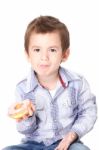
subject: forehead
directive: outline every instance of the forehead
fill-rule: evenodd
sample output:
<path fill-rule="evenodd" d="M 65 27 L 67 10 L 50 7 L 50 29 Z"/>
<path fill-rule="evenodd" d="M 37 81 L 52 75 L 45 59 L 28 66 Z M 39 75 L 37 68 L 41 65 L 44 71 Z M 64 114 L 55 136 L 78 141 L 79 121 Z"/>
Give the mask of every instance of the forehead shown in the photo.
<path fill-rule="evenodd" d="M 31 44 L 35 43 L 33 44 L 38 43 L 38 44 L 41 43 L 43 44 L 44 43 L 50 43 L 55 44 L 56 43 L 60 45 L 61 44 L 61 40 L 59 32 L 54 32 L 42 33 L 38 33 L 32 32 L 31 36 L 30 37 L 29 44 L 33 43 Z"/>

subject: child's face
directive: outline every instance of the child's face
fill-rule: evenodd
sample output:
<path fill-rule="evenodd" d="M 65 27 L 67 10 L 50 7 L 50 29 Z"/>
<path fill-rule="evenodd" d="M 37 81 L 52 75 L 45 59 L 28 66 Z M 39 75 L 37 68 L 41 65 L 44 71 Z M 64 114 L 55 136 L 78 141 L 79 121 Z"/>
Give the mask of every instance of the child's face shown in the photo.
<path fill-rule="evenodd" d="M 42 77 L 52 75 L 57 72 L 58 72 L 59 67 L 61 62 L 67 59 L 69 52 L 68 54 L 68 50 L 63 54 L 62 50 L 60 37 L 58 33 L 59 32 L 51 32 L 53 33 L 48 33 L 44 34 L 40 33 L 33 33 L 30 38 L 28 53 L 28 59 L 31 64 L 32 67 L 39 77 L 40 76 L 44 76 Z"/>

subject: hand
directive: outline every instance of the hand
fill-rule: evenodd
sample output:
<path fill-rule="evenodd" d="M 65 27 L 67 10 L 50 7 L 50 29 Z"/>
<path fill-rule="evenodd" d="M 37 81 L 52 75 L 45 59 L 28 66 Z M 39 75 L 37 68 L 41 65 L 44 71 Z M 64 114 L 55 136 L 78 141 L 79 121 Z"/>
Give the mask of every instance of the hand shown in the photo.
<path fill-rule="evenodd" d="M 26 119 L 31 116 L 32 116 L 35 111 L 35 107 L 32 103 L 31 100 L 25 99 L 27 100 L 25 100 L 21 102 L 17 102 L 10 106 L 8 111 L 8 115 L 12 118 L 17 119 L 15 120 L 20 121 Z"/>
<path fill-rule="evenodd" d="M 59 144 L 55 149 L 56 150 L 68 150 L 68 148 L 70 145 L 70 144 L 64 137 Z"/>
<path fill-rule="evenodd" d="M 56 150 L 68 150 L 69 147 L 71 143 L 75 141 L 77 139 L 78 135 L 74 132 L 69 132 L 62 140 L 59 144 L 55 149 Z"/>

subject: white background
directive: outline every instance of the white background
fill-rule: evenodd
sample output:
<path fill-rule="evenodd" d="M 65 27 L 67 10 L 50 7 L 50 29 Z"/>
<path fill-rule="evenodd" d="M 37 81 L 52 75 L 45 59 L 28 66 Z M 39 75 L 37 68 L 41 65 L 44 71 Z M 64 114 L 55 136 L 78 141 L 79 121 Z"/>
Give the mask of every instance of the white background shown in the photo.
<path fill-rule="evenodd" d="M 22 79 L 26 75 L 28 71 L 29 65 L 26 60 L 24 53 L 24 33 L 29 22 L 36 17 L 43 15 L 52 15 L 58 18 L 66 24 L 70 32 L 71 44 L 70 49 L 71 47 L 71 54 L 67 62 L 63 66 L 72 70 L 85 76 L 89 83 L 90 83 L 91 89 L 97 98 L 97 104 L 99 107 L 98 97 L 99 99 L 98 85 L 99 87 L 99 73 L 98 68 L 99 60 L 98 56 L 99 52 L 99 11 L 98 0 L 8 0 L 0 0 L 0 149 L 5 146 L 14 144 L 20 142 L 21 136 L 16 130 L 15 122 L 7 116 L 7 111 L 9 106 L 14 100 L 14 91 L 16 83 Z M 93 130 L 85 136 L 82 139 L 86 145 L 87 145 L 93 150 L 97 150 L 99 146 L 98 138 L 99 140 L 98 131 L 99 121 L 97 120 Z"/>

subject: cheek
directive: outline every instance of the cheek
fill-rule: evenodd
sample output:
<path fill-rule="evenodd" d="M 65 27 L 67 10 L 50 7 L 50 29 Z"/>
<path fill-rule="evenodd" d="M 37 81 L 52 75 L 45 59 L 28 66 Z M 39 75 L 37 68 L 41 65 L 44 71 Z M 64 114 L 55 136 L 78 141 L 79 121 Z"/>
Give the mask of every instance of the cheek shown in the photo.
<path fill-rule="evenodd" d="M 54 58 L 56 63 L 59 64 L 61 63 L 62 59 L 62 57 L 60 56 L 58 56 Z"/>
<path fill-rule="evenodd" d="M 31 55 L 30 59 L 32 63 L 33 62 L 36 62 L 37 61 L 39 57 L 36 55 Z"/>
<path fill-rule="evenodd" d="M 35 65 L 36 61 L 36 60 L 32 58 L 32 60 L 30 57 L 29 62 L 32 66 Z"/>
<path fill-rule="evenodd" d="M 32 58 L 31 63 L 35 65 L 36 63 L 37 65 L 38 61 L 37 59 L 33 59 Z"/>
<path fill-rule="evenodd" d="M 54 59 L 53 64 L 54 67 L 57 68 L 59 67 L 61 63 L 61 59 Z"/>

